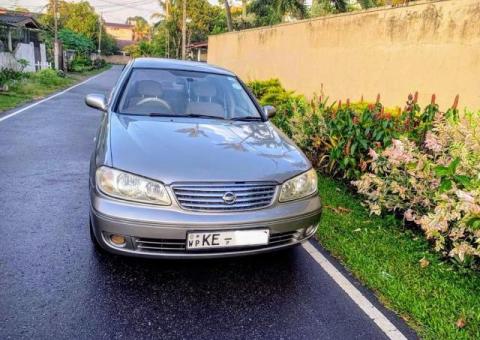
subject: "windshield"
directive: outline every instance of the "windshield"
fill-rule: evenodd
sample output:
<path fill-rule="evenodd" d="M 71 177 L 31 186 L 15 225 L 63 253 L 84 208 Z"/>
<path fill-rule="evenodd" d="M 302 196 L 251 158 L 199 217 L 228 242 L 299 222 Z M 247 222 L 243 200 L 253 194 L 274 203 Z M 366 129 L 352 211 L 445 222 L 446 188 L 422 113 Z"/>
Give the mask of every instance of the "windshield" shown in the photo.
<path fill-rule="evenodd" d="M 211 117 L 221 119 L 240 119 L 244 118 L 261 119 L 259 112 L 249 96 L 236 78 L 231 76 L 189 71 L 156 69 L 133 69 L 119 103 L 118 109 L 119 113 L 145 115 L 190 116 Z"/>

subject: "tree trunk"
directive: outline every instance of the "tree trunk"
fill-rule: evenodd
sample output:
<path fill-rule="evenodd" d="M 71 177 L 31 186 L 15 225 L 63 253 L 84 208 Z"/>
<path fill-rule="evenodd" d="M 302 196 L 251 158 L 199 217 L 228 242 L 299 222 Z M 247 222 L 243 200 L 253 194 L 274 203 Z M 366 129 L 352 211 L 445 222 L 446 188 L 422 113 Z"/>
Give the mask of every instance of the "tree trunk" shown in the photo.
<path fill-rule="evenodd" d="M 242 16 L 243 20 L 245 20 L 247 15 L 247 0 L 242 0 Z"/>
<path fill-rule="evenodd" d="M 231 13 L 229 4 L 228 0 L 225 0 L 225 9 L 226 13 L 227 25 L 228 31 L 232 31 L 233 30 L 232 21 Z"/>

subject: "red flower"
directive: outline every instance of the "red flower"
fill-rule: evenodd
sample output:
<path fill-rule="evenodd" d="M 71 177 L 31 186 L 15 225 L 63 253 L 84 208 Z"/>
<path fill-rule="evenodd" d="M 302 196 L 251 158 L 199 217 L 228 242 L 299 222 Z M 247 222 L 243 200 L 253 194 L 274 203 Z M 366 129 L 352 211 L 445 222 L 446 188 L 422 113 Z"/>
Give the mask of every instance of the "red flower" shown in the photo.
<path fill-rule="evenodd" d="M 457 94 L 454 100 L 454 102 L 452 106 L 452 109 L 456 110 L 458 106 L 459 100 L 459 95 Z"/>

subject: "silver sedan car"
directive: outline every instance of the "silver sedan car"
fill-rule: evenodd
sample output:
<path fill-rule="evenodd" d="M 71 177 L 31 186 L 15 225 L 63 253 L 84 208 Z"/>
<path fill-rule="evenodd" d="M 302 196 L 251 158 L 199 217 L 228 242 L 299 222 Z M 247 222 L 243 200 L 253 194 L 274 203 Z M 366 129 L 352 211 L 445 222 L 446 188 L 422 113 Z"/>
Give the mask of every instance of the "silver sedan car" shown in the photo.
<path fill-rule="evenodd" d="M 142 58 L 130 62 L 124 69 L 108 100 L 100 93 L 86 96 L 86 104 L 104 111 L 90 165 L 90 229 L 92 241 L 99 248 L 113 253 L 134 256 L 161 258 L 203 258 L 247 255 L 282 249 L 301 243 L 314 235 L 321 213 L 321 204 L 317 191 L 317 176 L 309 161 L 296 145 L 268 120 L 276 113 L 272 106 L 261 107 L 239 78 L 227 70 L 205 64 L 160 59 Z"/>

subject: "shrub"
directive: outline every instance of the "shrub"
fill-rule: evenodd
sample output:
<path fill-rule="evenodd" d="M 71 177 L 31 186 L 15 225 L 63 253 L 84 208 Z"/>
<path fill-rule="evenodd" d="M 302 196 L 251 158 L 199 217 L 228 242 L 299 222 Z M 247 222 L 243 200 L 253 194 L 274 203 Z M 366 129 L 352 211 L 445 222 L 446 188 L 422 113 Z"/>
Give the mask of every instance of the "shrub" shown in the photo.
<path fill-rule="evenodd" d="M 423 146 L 419 147 L 405 137 L 401 140 L 395 140 L 392 146 L 386 149 L 379 155 L 372 153 L 373 173 L 364 174 L 359 181 L 352 182 L 364 196 L 372 213 L 379 214 L 383 211 L 402 211 L 405 220 L 419 225 L 425 233 L 426 237 L 434 242 L 436 250 L 467 266 L 478 266 L 480 255 L 480 115 L 469 113 L 457 118 L 447 117 L 442 113 L 436 113 L 431 130 L 427 132 Z"/>
<path fill-rule="evenodd" d="M 69 71 L 78 72 L 82 72 L 89 71 L 93 69 L 92 62 L 89 58 L 83 55 L 76 55 L 72 61 L 69 66 Z"/>
<path fill-rule="evenodd" d="M 277 115 L 272 121 L 298 144 L 319 170 L 353 180 L 352 184 L 360 194 L 364 195 L 366 204 L 372 214 L 393 213 L 401 216 L 405 222 L 420 227 L 436 250 L 460 264 L 474 268 L 480 268 L 480 114 L 467 113 L 460 115 L 457 109 L 458 95 L 451 109 L 441 113 L 433 95 L 431 103 L 422 110 L 417 101 L 417 94 L 409 95 L 404 109 L 385 109 L 380 103 L 378 97 L 375 104 L 361 102 L 328 104 L 328 100 L 321 97 L 308 102 L 304 97 L 285 90 L 277 79 L 251 82 L 249 86 L 262 105 L 273 105 L 277 107 Z"/>
<path fill-rule="evenodd" d="M 368 166 L 367 159 L 368 151 L 372 149 L 385 147 L 391 144 L 392 139 L 396 134 L 394 121 L 388 116 L 384 116 L 384 110 L 380 103 L 375 105 L 370 105 L 361 111 L 356 111 L 348 105 L 339 107 L 333 111 L 331 115 L 327 118 L 327 136 L 330 142 L 329 156 L 330 160 L 330 164 L 329 168 L 335 173 L 340 172 L 345 178 L 357 178 L 362 172 L 366 171 Z"/>
<path fill-rule="evenodd" d="M 93 66 L 95 69 L 99 69 L 105 67 L 106 65 L 106 61 L 103 59 L 95 59 L 93 62 Z"/>
<path fill-rule="evenodd" d="M 9 68 L 1 68 L 0 71 L 0 86 L 4 86 L 7 82 L 14 80 L 19 80 L 23 77 L 26 77 L 27 75 L 17 70 Z"/>
<path fill-rule="evenodd" d="M 50 85 L 54 85 L 54 86 L 63 84 L 65 80 L 64 78 L 60 77 L 56 71 L 52 69 L 44 69 L 32 74 L 32 79 L 43 85 L 49 86 Z"/>
<path fill-rule="evenodd" d="M 277 110 L 277 115 L 271 120 L 275 125 L 281 129 L 290 137 L 292 137 L 291 120 L 295 112 L 302 114 L 304 113 L 308 104 L 304 97 L 300 95 L 296 95 L 293 91 L 286 91 L 281 85 L 280 81 L 276 78 L 271 80 L 263 81 L 254 81 L 249 83 L 248 86 L 256 98 L 258 98 L 261 105 L 271 105 L 275 106 Z"/>

